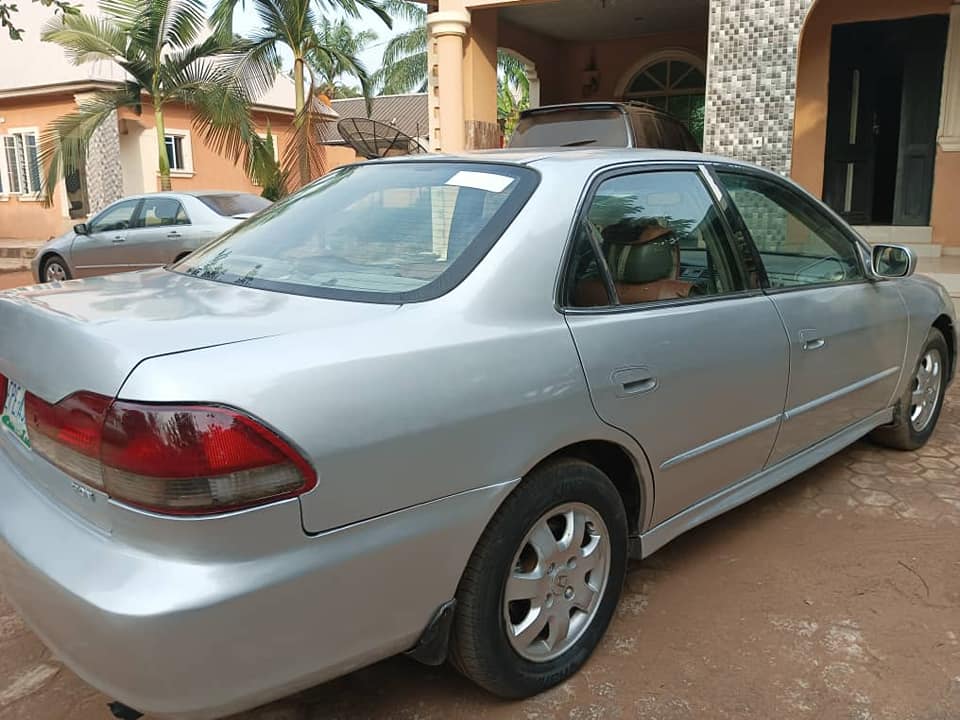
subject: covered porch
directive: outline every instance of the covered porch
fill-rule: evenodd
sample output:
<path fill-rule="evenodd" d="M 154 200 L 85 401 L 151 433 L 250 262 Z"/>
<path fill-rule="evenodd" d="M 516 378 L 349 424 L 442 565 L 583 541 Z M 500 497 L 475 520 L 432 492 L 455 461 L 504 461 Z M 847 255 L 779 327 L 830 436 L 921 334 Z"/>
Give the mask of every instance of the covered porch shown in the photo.
<path fill-rule="evenodd" d="M 640 100 L 660 107 L 685 120 L 698 140 L 703 141 L 708 39 L 708 0 L 680 0 L 637 3 L 626 0 L 564 0 L 549 2 L 533 0 L 441 0 L 430 7 L 430 89 L 433 150 L 450 152 L 499 146 L 500 129 L 497 123 L 497 50 L 504 50 L 521 60 L 530 83 L 530 106 L 597 100 Z"/>

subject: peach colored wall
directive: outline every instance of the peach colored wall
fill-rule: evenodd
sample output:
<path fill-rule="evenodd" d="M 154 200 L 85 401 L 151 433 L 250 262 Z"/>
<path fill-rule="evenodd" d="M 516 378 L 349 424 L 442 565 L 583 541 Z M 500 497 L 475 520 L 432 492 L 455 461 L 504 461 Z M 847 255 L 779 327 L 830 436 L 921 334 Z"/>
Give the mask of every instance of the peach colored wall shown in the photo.
<path fill-rule="evenodd" d="M 567 45 L 564 53 L 565 71 L 564 95 L 569 101 L 591 99 L 615 99 L 617 84 L 636 64 L 652 54 L 662 50 L 675 48 L 684 50 L 699 58 L 706 66 L 707 46 L 707 31 L 703 30 L 649 34 L 630 39 L 606 41 L 599 43 L 579 43 Z M 583 73 L 593 52 L 596 64 L 600 73 L 598 90 L 591 97 L 583 97 Z"/>
<path fill-rule="evenodd" d="M 947 246 L 960 246 L 960 209 L 957 202 L 960 197 L 960 152 L 946 152 L 940 149 L 937 155 L 934 179 L 933 200 L 931 215 L 934 242 Z"/>
<path fill-rule="evenodd" d="M 541 101 L 543 105 L 592 99 L 597 100 L 615 99 L 615 88 L 622 77 L 637 63 L 655 52 L 669 48 L 679 48 L 689 52 L 706 62 L 707 34 L 705 30 L 642 35 L 635 38 L 591 43 L 566 42 L 537 33 L 500 18 L 498 45 L 513 50 L 535 63 L 541 83 Z M 600 73 L 599 87 L 596 93 L 588 98 L 583 95 L 583 72 L 588 65 L 592 51 Z"/>
<path fill-rule="evenodd" d="M 541 83 L 541 104 L 546 105 L 564 102 L 564 74 L 563 57 L 565 50 L 563 43 L 553 38 L 532 31 L 504 20 L 500 18 L 498 25 L 498 46 L 515 51 L 534 63 Z"/>
<path fill-rule="evenodd" d="M 194 173 L 192 177 L 171 177 L 173 190 L 228 189 L 258 194 L 262 191 L 252 184 L 246 174 L 240 158 L 220 154 L 204 141 L 202 133 L 192 128 L 192 112 L 184 106 L 173 105 L 164 107 L 164 122 L 167 129 L 190 130 Z M 271 132 L 281 158 L 286 146 L 290 117 L 278 114 L 270 114 L 254 112 L 254 120 L 258 131 L 265 132 L 269 121 Z M 145 105 L 141 116 L 129 115 L 152 132 L 155 126 L 152 107 Z M 156 177 L 156 189 L 159 189 L 159 177 Z M 126 112 L 121 117 L 128 117 Z"/>
<path fill-rule="evenodd" d="M 38 201 L 21 201 L 17 195 L 8 196 L 4 201 L 0 195 L 0 238 L 31 239 L 45 240 L 60 234 L 77 222 L 65 217 L 63 190 L 59 186 L 54 195 L 54 207 L 46 208 Z M 47 124 L 56 118 L 71 111 L 75 106 L 72 94 L 39 98 L 25 98 L 14 100 L 0 100 L 0 116 L 5 120 L 0 126 L 0 135 L 6 134 L 9 128 L 36 128 L 42 133 Z M 9 180 L 5 176 L 3 182 L 5 188 Z"/>
<path fill-rule="evenodd" d="M 339 167 L 362 160 L 352 148 L 344 146 L 325 146 L 326 167 L 326 171 L 329 172 Z"/>
<path fill-rule="evenodd" d="M 818 197 L 823 193 L 831 35 L 833 25 L 852 22 L 899 19 L 921 15 L 950 13 L 951 0 L 912 0 L 908 3 L 898 0 L 819 0 L 810 11 L 801 37 L 798 64 L 797 95 L 793 150 L 792 177 Z M 960 244 L 960 216 L 955 207 L 956 188 L 960 178 L 960 156 L 956 153 L 938 152 L 935 176 L 934 204 L 931 222 L 934 228 L 934 241 L 946 244 Z"/>

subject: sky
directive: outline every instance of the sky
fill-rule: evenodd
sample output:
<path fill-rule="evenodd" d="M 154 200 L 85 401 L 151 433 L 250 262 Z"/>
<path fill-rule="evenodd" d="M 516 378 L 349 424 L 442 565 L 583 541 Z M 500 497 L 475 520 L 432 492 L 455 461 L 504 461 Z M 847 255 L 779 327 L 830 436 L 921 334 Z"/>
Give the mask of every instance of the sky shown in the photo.
<path fill-rule="evenodd" d="M 390 29 L 371 11 L 361 8 L 361 18 L 349 20 L 352 26 L 357 32 L 363 29 L 370 29 L 377 33 L 378 39 L 359 57 L 370 74 L 380 68 L 384 48 L 388 41 L 396 34 L 411 28 L 410 24 L 398 20 L 394 22 L 394 29 Z M 258 25 L 258 17 L 248 4 L 245 9 L 238 7 L 235 16 L 235 30 L 243 36 Z M 289 69 L 292 65 L 292 56 L 286 51 L 281 52 L 285 68 Z"/>

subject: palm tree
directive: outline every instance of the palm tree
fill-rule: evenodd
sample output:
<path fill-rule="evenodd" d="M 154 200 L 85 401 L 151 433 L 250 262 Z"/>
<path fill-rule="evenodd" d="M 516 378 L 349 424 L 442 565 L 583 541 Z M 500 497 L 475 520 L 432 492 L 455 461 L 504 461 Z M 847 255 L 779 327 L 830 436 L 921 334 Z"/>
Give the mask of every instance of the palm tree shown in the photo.
<path fill-rule="evenodd" d="M 382 69 L 376 73 L 375 80 L 381 94 L 400 94 L 412 92 L 425 92 L 427 88 L 428 70 L 427 64 L 428 30 L 426 26 L 427 12 L 425 4 L 411 0 L 385 0 L 383 7 L 396 18 L 401 18 L 414 26 L 410 30 L 396 35 L 389 41 L 384 51 Z M 507 51 L 499 49 L 497 58 L 499 83 L 506 82 L 517 90 L 517 100 L 529 97 L 529 84 L 522 61 Z"/>
<path fill-rule="evenodd" d="M 356 33 L 345 18 L 331 21 L 328 17 L 323 17 L 317 29 L 319 47 L 328 51 L 314 51 L 307 57 L 307 61 L 314 75 L 318 91 L 332 99 L 339 97 L 355 97 L 360 94 L 368 99 L 370 95 L 370 82 L 365 71 L 357 58 L 369 44 L 377 39 L 377 34 L 372 30 L 366 29 Z M 343 77 L 354 77 L 360 84 L 360 91 L 343 83 Z"/>
<path fill-rule="evenodd" d="M 375 74 L 375 81 L 380 90 L 380 94 L 402 94 L 412 92 L 425 92 L 427 88 L 428 71 L 427 62 L 428 32 L 426 24 L 427 10 L 425 5 L 411 0 L 385 0 L 384 7 L 396 19 L 401 19 L 414 26 L 409 30 L 396 34 L 388 43 L 384 51 L 381 70 Z"/>
<path fill-rule="evenodd" d="M 231 37 L 218 33 L 208 34 L 203 0 L 100 0 L 100 15 L 70 13 L 54 18 L 45 25 L 41 38 L 62 45 L 68 58 L 76 65 L 106 60 L 114 62 L 124 70 L 128 79 L 120 88 L 97 91 L 79 103 L 77 110 L 52 122 L 41 140 L 41 159 L 48 168 L 44 192 L 49 204 L 57 179 L 77 171 L 83 166 L 86 148 L 95 130 L 118 110 L 126 107 L 139 115 L 145 103 L 154 109 L 161 189 L 171 190 L 170 168 L 165 141 L 164 108 L 171 103 L 182 103 L 193 110 L 193 124 L 216 151 L 236 156 L 247 155 L 255 137 L 249 114 L 249 103 L 255 83 L 241 63 L 243 48 Z"/>
<path fill-rule="evenodd" d="M 369 85 L 368 74 L 358 59 L 322 43 L 316 29 L 319 24 L 318 11 L 339 8 L 349 16 L 359 17 L 359 7 L 370 9 L 390 27 L 393 21 L 377 0 L 249 0 L 260 20 L 259 27 L 247 41 L 248 45 L 241 65 L 255 77 L 262 91 L 271 87 L 276 78 L 280 46 L 285 46 L 293 56 L 293 76 L 295 96 L 295 114 L 291 139 L 287 144 L 281 162 L 289 177 L 297 177 L 303 186 L 325 170 L 322 150 L 317 141 L 319 126 L 324 120 L 322 104 L 317 97 L 316 77 L 309 62 L 324 60 L 350 68 L 365 88 Z M 212 15 L 214 23 L 224 31 L 231 31 L 234 9 L 246 0 L 219 0 Z"/>

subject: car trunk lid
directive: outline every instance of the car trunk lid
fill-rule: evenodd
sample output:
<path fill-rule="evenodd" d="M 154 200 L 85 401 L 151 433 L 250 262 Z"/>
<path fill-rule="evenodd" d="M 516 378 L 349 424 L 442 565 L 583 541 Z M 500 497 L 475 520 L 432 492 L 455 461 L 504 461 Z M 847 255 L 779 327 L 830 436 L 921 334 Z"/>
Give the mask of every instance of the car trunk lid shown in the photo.
<path fill-rule="evenodd" d="M 397 306 L 343 302 L 263 291 L 191 277 L 164 270 L 152 270 L 28 288 L 0 294 L 0 373 L 48 402 L 56 402 L 74 392 L 84 390 L 114 397 L 135 365 L 148 358 L 331 325 L 353 325 L 394 310 Z"/>

